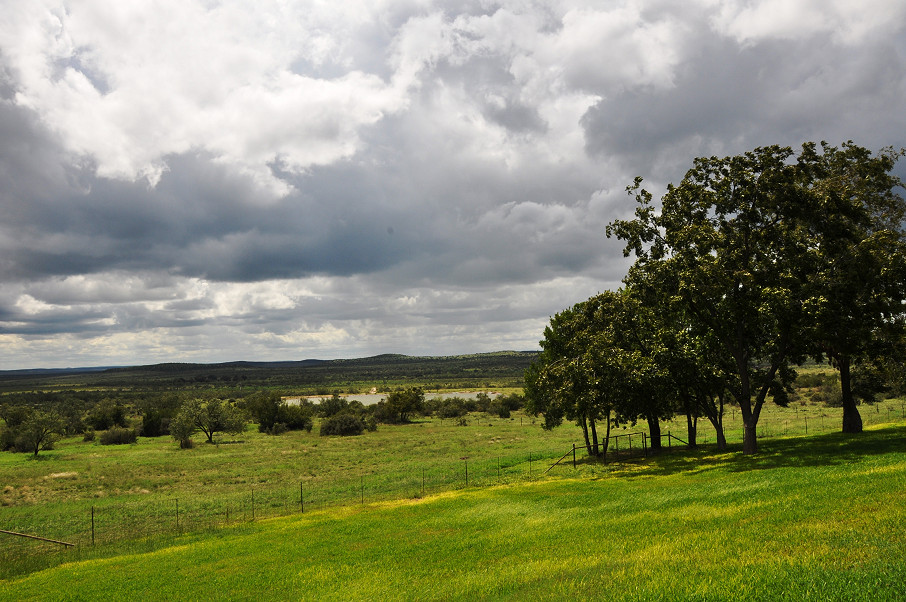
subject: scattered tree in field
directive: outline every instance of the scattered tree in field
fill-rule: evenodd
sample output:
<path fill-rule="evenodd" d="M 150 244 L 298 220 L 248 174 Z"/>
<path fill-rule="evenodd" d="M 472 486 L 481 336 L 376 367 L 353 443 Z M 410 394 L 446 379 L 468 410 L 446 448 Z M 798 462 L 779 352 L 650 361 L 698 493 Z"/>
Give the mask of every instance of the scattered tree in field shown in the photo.
<path fill-rule="evenodd" d="M 258 424 L 259 432 L 274 434 L 288 430 L 304 430 L 311 431 L 313 424 L 312 418 L 313 405 L 306 401 L 300 401 L 299 405 L 288 405 L 282 398 L 279 393 L 262 391 L 252 395 L 245 400 L 245 407 Z"/>
<path fill-rule="evenodd" d="M 377 421 L 388 423 L 404 423 L 409 421 L 411 415 L 423 411 L 425 395 L 421 388 L 415 387 L 403 390 L 391 392 L 386 399 L 375 405 L 374 416 Z"/>
<path fill-rule="evenodd" d="M 136 443 L 138 434 L 136 429 L 132 428 L 112 427 L 106 431 L 102 432 L 99 437 L 101 445 L 119 445 Z"/>
<path fill-rule="evenodd" d="M 49 411 L 35 410 L 17 427 L 15 441 L 17 450 L 32 452 L 36 458 L 40 450 L 51 449 L 59 434 L 63 432 L 65 425 L 63 419 L 57 412 Z"/>
<path fill-rule="evenodd" d="M 97 431 L 106 430 L 116 426 L 122 427 L 126 427 L 128 423 L 126 414 L 126 410 L 121 404 L 110 398 L 104 398 L 93 407 L 87 414 L 84 421 L 87 425 Z"/>
<path fill-rule="evenodd" d="M 193 443 L 191 438 L 194 433 L 197 432 L 197 428 L 192 418 L 188 413 L 184 414 L 180 412 L 171 421 L 169 430 L 172 437 L 180 443 L 180 448 L 185 449 L 193 448 Z"/>
<path fill-rule="evenodd" d="M 219 432 L 237 434 L 245 431 L 246 419 L 243 411 L 228 401 L 220 399 L 205 400 L 197 398 L 193 398 L 184 401 L 178 413 L 171 423 L 170 428 L 171 434 L 184 447 L 188 447 L 192 444 L 186 444 L 194 433 L 200 431 L 204 433 L 208 443 L 212 443 L 214 435 Z"/>
<path fill-rule="evenodd" d="M 335 393 L 330 397 L 322 398 L 318 404 L 317 409 L 319 415 L 325 418 L 336 415 L 349 409 L 349 401 L 337 393 Z"/>
<path fill-rule="evenodd" d="M 724 403 L 730 367 L 716 340 L 708 330 L 696 329 L 695 321 L 690 318 L 675 294 L 676 286 L 672 279 L 675 275 L 669 270 L 664 261 L 633 265 L 625 279 L 634 299 L 645 311 L 649 333 L 654 333 L 658 340 L 660 368 L 663 372 L 661 396 L 673 401 L 672 410 L 686 416 L 689 447 L 697 446 L 697 419 L 702 416 L 706 417 L 715 429 L 718 449 L 726 449 L 726 440 L 723 428 Z"/>

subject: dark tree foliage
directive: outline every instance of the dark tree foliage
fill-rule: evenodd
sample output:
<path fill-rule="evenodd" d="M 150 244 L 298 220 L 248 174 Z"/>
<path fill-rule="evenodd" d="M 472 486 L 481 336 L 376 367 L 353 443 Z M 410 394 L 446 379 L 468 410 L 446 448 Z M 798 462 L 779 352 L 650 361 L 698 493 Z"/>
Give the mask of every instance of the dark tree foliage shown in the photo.
<path fill-rule="evenodd" d="M 109 398 L 105 398 L 96 404 L 87 414 L 84 421 L 90 427 L 98 431 L 109 429 L 114 426 L 125 427 L 129 424 L 126 413 L 126 408 L 118 402 Z"/>
<path fill-rule="evenodd" d="M 663 286 L 664 311 L 675 311 L 694 341 L 707 344 L 709 337 L 728 361 L 711 364 L 727 371 L 722 379 L 740 408 L 744 424 L 744 449 L 747 454 L 757 451 L 756 426 L 766 398 L 785 404 L 796 366 L 809 355 L 827 354 L 847 381 L 851 359 L 864 355 L 879 329 L 892 325 L 903 310 L 902 200 L 892 191 L 900 182 L 888 174 L 900 153 L 885 151 L 876 157 L 849 142 L 840 150 L 823 144 L 821 153 L 808 143 L 797 158 L 789 147 L 765 147 L 733 157 L 697 159 L 680 184 L 669 186 L 658 209 L 639 179 L 628 189 L 638 200 L 635 220 L 619 220 L 608 226 L 608 233 L 627 241 L 626 254 L 635 253 L 637 270 L 658 275 Z M 844 413 L 844 430 L 861 430 L 854 403 Z"/>
<path fill-rule="evenodd" d="M 169 418 L 165 420 L 163 412 L 156 409 L 150 408 L 144 411 L 142 419 L 141 434 L 145 437 L 157 437 L 169 434 Z"/>

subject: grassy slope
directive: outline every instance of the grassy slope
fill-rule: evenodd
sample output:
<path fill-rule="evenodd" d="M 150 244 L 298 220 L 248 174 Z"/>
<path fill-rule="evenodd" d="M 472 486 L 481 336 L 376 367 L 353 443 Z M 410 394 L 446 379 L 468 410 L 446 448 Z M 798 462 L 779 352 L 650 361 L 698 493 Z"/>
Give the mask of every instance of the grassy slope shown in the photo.
<path fill-rule="evenodd" d="M 0 584 L 0 599 L 180 598 L 199 599 L 467 599 L 486 598 L 629 599 L 902 600 L 906 595 L 906 427 L 881 428 L 852 439 L 836 434 L 764 442 L 763 453 L 754 458 L 708 452 L 657 458 L 646 465 L 596 478 L 562 479 L 445 494 L 423 500 L 365 505 L 250 523 L 210 534 L 183 536 L 165 547 L 72 563 Z"/>

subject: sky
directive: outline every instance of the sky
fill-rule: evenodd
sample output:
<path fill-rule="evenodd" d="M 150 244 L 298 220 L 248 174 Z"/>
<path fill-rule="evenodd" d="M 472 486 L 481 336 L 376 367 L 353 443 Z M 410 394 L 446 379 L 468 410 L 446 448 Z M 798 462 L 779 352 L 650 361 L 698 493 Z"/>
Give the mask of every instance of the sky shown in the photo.
<path fill-rule="evenodd" d="M 639 175 L 656 195 L 681 178 L 696 156 L 728 156 L 766 145 L 853 141 L 872 150 L 906 146 L 906 4 L 900 0 L 572 0 L 456 1 L 134 0 L 0 1 L 0 369 L 356 357 L 387 353 L 434 355 L 536 349 L 550 316 L 598 292 L 619 287 L 629 265 L 620 242 L 604 236 L 609 221 L 630 217 L 635 205 L 624 189 Z"/>

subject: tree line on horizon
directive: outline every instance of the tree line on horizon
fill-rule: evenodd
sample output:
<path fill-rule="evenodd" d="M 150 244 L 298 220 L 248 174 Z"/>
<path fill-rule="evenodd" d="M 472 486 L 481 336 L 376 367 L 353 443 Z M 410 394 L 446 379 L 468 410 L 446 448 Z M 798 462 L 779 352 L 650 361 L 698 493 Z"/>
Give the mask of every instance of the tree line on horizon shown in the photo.
<path fill-rule="evenodd" d="M 636 258 L 619 290 L 600 293 L 553 316 L 545 330 L 541 353 L 524 374 L 527 410 L 542 415 L 547 429 L 571 419 L 582 428 L 589 455 L 606 454 L 611 427 L 647 421 L 654 450 L 660 447 L 660 421 L 683 413 L 687 419 L 690 445 L 695 445 L 697 419 L 704 416 L 716 430 L 718 448 L 727 448 L 722 421 L 726 403 L 739 407 L 744 426 L 743 453 L 757 453 L 757 424 L 766 400 L 786 406 L 798 366 L 809 360 L 829 362 L 839 373 L 844 433 L 859 433 L 863 427 L 858 405 L 887 389 L 903 395 L 906 301 L 906 204 L 898 192 L 904 185 L 892 172 L 904 150 L 885 149 L 875 154 L 850 141 L 838 147 L 805 143 L 797 155 L 790 147 L 761 147 L 737 156 L 697 158 L 679 185 L 670 185 L 658 204 L 638 177 L 626 190 L 636 201 L 634 218 L 610 222 L 605 233 L 625 242 L 624 255 Z"/>

